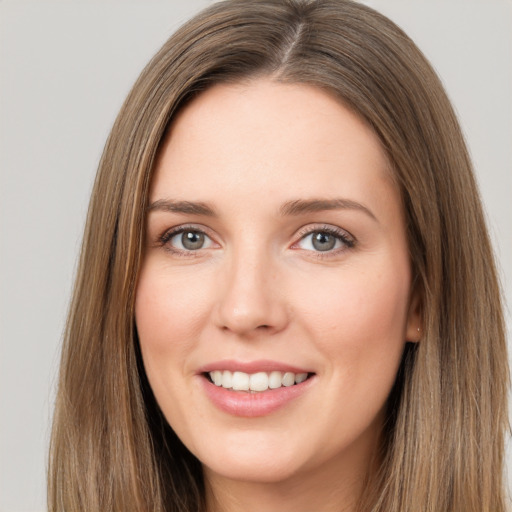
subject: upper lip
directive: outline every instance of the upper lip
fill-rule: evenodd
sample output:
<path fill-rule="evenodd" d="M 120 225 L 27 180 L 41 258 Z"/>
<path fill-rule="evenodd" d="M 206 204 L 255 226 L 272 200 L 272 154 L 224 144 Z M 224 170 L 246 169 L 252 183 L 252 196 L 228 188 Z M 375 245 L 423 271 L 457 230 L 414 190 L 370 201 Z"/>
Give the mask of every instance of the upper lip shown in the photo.
<path fill-rule="evenodd" d="M 270 360 L 241 361 L 231 360 L 220 360 L 202 366 L 198 369 L 198 373 L 202 374 L 217 370 L 234 372 L 235 371 L 240 371 L 249 374 L 253 374 L 259 372 L 269 372 L 276 371 L 298 373 L 314 373 L 309 369 L 300 367 L 281 362 Z"/>

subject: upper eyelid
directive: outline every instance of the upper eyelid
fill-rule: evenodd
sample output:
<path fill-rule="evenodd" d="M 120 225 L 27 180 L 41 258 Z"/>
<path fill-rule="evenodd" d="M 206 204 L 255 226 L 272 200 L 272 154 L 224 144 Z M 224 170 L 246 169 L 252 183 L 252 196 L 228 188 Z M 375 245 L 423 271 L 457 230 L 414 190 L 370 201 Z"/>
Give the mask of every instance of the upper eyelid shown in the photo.
<path fill-rule="evenodd" d="M 297 234 L 293 243 L 290 248 L 294 250 L 303 250 L 316 258 L 327 258 L 334 257 L 356 247 L 357 243 L 357 239 L 348 231 L 338 226 L 328 224 L 316 225 L 309 224 L 303 227 Z M 325 251 L 317 251 L 309 249 L 303 249 L 298 245 L 310 235 L 319 232 L 326 232 L 338 238 L 344 246 Z"/>
<path fill-rule="evenodd" d="M 155 245 L 166 250 L 168 252 L 178 256 L 197 257 L 205 250 L 212 248 L 208 247 L 191 250 L 183 249 L 174 246 L 170 244 L 171 240 L 175 237 L 187 231 L 200 233 L 204 235 L 209 239 L 211 243 L 218 246 L 218 242 L 209 233 L 210 230 L 203 226 L 200 227 L 194 224 L 195 225 L 178 225 L 164 230 L 163 233 L 159 234 L 155 240 Z"/>
<path fill-rule="evenodd" d="M 357 241 L 356 237 L 347 230 L 338 226 L 333 225 L 329 224 L 324 224 L 321 223 L 317 224 L 308 224 L 299 229 L 296 236 L 302 238 L 310 234 L 317 232 L 327 232 L 336 235 L 340 236 L 346 235 L 346 238 L 350 238 L 351 240 L 355 242 Z"/>
<path fill-rule="evenodd" d="M 155 245 L 163 247 L 168 245 L 173 238 L 181 233 L 188 231 L 197 232 L 201 233 L 208 237 L 213 244 L 220 245 L 216 238 L 211 235 L 211 230 L 210 230 L 204 226 L 195 224 L 182 224 L 166 229 L 158 234 L 153 240 Z M 188 253 L 198 253 L 203 249 L 198 249 L 193 251 L 185 251 Z M 173 252 L 180 252 L 180 248 L 173 248 Z M 169 246 L 168 250 L 170 250 Z"/>
<path fill-rule="evenodd" d="M 296 230 L 294 237 L 294 241 L 291 245 L 292 247 L 297 244 L 306 237 L 316 232 L 327 232 L 342 239 L 349 239 L 354 245 L 357 241 L 355 236 L 345 229 L 335 225 L 320 223 L 307 224 Z M 212 235 L 212 230 L 201 224 L 189 223 L 191 224 L 181 224 L 164 230 L 157 238 L 159 241 L 167 243 L 171 238 L 185 231 L 197 231 L 209 237 L 214 243 L 219 244 L 215 235 Z"/>
<path fill-rule="evenodd" d="M 211 235 L 211 230 L 206 227 L 206 226 L 194 224 L 182 224 L 169 228 L 165 229 L 162 233 L 159 238 L 166 236 L 170 236 L 171 237 L 177 234 L 181 233 L 185 231 L 194 231 L 202 233 L 212 238 Z"/>

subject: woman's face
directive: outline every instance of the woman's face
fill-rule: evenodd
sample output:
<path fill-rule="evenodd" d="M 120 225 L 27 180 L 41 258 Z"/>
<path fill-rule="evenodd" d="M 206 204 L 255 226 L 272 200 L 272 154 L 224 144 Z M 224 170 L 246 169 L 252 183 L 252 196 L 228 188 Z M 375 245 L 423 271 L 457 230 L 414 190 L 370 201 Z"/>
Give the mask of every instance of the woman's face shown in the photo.
<path fill-rule="evenodd" d="M 207 477 L 264 482 L 277 482 L 327 468 L 336 474 L 343 470 L 357 478 L 365 472 L 378 443 L 385 403 L 395 379 L 405 341 L 417 339 L 418 316 L 416 300 L 411 295 L 411 273 L 401 200 L 377 136 L 356 116 L 323 91 L 306 85 L 285 85 L 262 79 L 243 85 L 216 85 L 195 99 L 177 117 L 159 155 L 150 195 L 146 248 L 136 296 L 136 321 L 145 369 L 157 401 L 173 430 L 204 465 Z"/>

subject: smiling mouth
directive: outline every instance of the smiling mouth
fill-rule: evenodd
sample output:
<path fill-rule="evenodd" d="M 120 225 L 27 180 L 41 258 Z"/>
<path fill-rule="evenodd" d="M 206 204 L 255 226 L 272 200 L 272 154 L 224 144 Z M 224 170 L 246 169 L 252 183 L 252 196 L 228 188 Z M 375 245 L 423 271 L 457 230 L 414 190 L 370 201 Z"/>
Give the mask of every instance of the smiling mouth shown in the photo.
<path fill-rule="evenodd" d="M 232 372 L 227 370 L 215 370 L 203 374 L 207 379 L 216 386 L 224 388 L 228 390 L 257 393 L 266 391 L 270 389 L 278 389 L 282 387 L 289 387 L 300 384 L 315 374 L 311 373 L 300 373 L 273 371 L 271 372 L 259 372 L 250 374 L 239 371 Z"/>

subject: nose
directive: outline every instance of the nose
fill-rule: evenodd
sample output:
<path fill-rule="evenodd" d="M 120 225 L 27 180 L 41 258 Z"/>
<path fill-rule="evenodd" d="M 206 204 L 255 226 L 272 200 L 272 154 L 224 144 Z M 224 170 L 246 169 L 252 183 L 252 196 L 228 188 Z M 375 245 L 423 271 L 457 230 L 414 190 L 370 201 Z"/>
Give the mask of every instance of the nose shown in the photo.
<path fill-rule="evenodd" d="M 232 255 L 221 271 L 220 295 L 215 310 L 215 322 L 222 330 L 236 334 L 243 337 L 249 337 L 264 333 L 269 334 L 274 334 L 283 330 L 288 322 L 288 310 L 283 290 L 279 288 L 280 279 L 276 264 L 271 261 L 271 257 L 255 250 L 244 250 Z"/>

